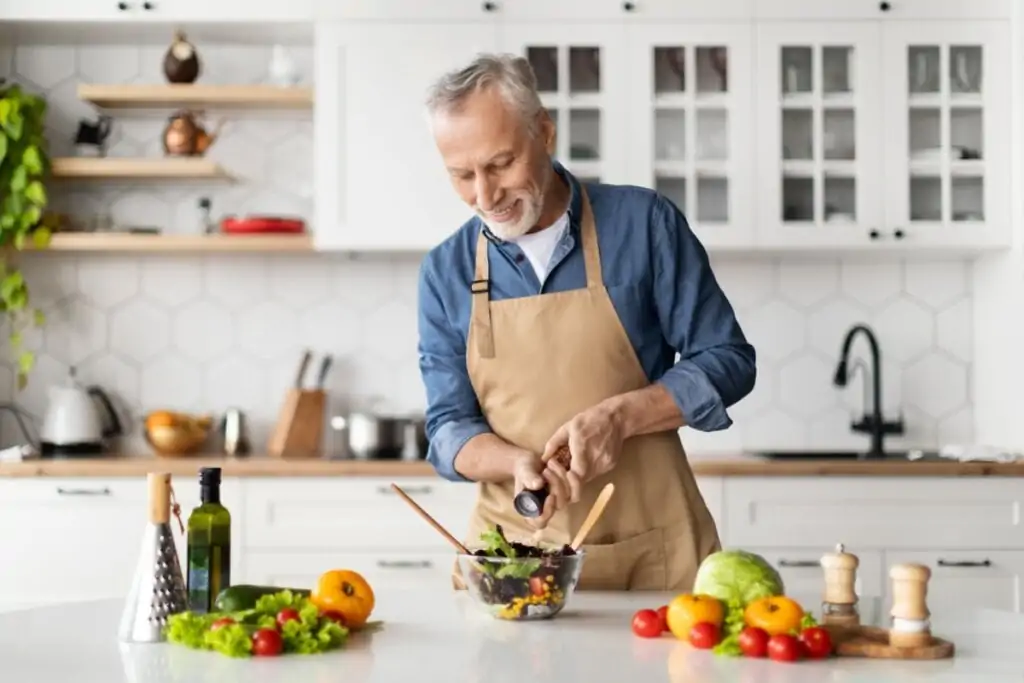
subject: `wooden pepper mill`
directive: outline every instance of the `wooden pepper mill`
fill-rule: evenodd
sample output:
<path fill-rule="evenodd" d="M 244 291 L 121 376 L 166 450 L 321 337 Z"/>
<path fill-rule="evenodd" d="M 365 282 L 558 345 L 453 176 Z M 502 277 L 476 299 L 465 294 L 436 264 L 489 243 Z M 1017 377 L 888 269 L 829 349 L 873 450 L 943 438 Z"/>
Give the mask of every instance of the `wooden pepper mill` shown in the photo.
<path fill-rule="evenodd" d="M 891 611 L 892 623 L 889 634 L 890 645 L 896 647 L 916 647 L 930 645 L 933 639 L 930 630 L 930 612 L 926 604 L 927 586 L 931 573 L 928 567 L 918 564 L 900 564 L 892 567 L 889 573 L 892 588 L 893 604 Z"/>
<path fill-rule="evenodd" d="M 856 576 L 859 560 L 858 556 L 845 552 L 843 544 L 837 544 L 835 553 L 827 553 L 820 559 L 824 574 L 825 586 L 822 603 L 822 625 L 847 628 L 857 628 L 860 624 L 860 618 L 857 606 L 858 598 L 855 588 Z"/>

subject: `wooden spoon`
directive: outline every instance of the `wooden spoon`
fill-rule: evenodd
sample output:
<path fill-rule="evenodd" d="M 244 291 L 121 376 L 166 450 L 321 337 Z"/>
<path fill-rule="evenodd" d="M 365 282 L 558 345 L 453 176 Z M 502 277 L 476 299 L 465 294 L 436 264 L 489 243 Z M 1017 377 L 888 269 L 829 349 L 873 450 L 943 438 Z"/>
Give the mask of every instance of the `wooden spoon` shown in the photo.
<path fill-rule="evenodd" d="M 614 492 L 614 484 L 609 482 L 602 490 L 573 540 L 571 546 L 574 551 L 578 551 L 584 540 L 603 512 Z"/>
<path fill-rule="evenodd" d="M 419 505 L 396 484 L 392 483 L 391 488 L 401 497 L 425 520 L 432 526 L 451 544 L 461 553 L 468 555 L 472 554 L 470 551 Z"/>

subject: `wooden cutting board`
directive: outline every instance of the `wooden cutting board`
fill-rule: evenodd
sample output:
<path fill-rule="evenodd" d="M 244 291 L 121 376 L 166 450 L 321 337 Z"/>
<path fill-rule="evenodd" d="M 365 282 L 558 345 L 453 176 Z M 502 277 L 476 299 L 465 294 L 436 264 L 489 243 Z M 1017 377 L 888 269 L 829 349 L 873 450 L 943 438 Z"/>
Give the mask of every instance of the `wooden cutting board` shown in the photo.
<path fill-rule="evenodd" d="M 910 647 L 895 647 L 889 644 L 889 629 L 867 626 L 834 628 L 826 626 L 832 636 L 836 655 L 840 656 L 887 659 L 930 660 L 950 658 L 954 655 L 955 648 L 952 642 L 934 636 L 930 645 Z"/>

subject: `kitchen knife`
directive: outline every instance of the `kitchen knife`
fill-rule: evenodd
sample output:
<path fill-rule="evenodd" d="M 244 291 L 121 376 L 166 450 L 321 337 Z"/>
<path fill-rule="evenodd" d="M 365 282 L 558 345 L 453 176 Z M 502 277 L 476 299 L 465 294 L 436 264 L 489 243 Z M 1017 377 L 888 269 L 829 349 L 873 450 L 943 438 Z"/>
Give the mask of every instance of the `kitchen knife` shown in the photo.
<path fill-rule="evenodd" d="M 311 350 L 305 349 L 303 355 L 295 380 L 295 389 L 302 389 L 306 372 L 312 356 Z"/>
<path fill-rule="evenodd" d="M 316 388 L 320 390 L 324 388 L 326 378 L 332 363 L 332 356 L 328 354 L 322 359 L 317 378 Z"/>

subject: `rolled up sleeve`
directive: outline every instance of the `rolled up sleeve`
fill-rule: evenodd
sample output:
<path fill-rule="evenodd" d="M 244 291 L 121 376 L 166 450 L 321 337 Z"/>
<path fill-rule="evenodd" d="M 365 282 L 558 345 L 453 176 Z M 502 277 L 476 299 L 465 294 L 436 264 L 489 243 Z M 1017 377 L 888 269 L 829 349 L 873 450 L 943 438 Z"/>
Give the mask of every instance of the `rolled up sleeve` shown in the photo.
<path fill-rule="evenodd" d="M 418 349 L 420 373 L 426 390 L 426 431 L 429 442 L 427 458 L 439 476 L 451 481 L 469 481 L 455 470 L 455 457 L 467 441 L 477 435 L 492 431 L 483 416 L 469 378 L 466 363 L 464 336 L 448 320 L 434 270 L 426 260 L 420 270 L 418 289 Z"/>
<path fill-rule="evenodd" d="M 656 381 L 669 391 L 689 426 L 700 431 L 715 431 L 728 428 L 733 423 L 726 410 L 751 392 L 756 381 L 756 357 L 754 348 L 747 341 L 736 318 L 733 308 L 714 276 L 706 251 L 693 232 L 681 212 L 667 200 L 660 197 L 654 208 L 654 291 L 656 308 L 665 339 L 679 354 L 679 360 Z"/>

